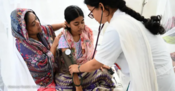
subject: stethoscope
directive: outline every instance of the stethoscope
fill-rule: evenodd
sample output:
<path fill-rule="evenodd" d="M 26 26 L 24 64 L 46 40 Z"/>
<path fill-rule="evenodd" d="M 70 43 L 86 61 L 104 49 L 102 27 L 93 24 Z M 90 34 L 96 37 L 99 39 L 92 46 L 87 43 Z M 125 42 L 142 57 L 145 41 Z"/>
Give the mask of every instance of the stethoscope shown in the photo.
<path fill-rule="evenodd" d="M 73 57 L 71 53 L 72 51 L 70 49 L 66 49 L 65 52 L 66 55 L 71 59 L 71 63 L 74 64 Z M 72 74 L 72 81 L 74 86 L 81 86 L 83 81 L 83 79 L 81 75 L 80 76 L 80 84 L 78 84 L 78 85 L 74 83 L 74 78 Z M 74 74 L 74 73 L 73 72 L 73 74 Z"/>

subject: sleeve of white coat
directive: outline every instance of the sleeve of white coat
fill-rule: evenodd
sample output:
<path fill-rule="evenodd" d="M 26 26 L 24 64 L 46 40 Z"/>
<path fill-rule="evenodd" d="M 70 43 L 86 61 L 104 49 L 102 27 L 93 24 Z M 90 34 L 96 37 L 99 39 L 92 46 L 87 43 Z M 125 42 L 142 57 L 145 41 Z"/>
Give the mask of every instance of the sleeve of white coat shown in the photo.
<path fill-rule="evenodd" d="M 97 51 L 96 56 L 95 54 L 95 59 L 99 62 L 105 65 L 109 66 L 113 66 L 114 64 L 117 60 L 117 59 L 121 53 L 122 51 L 120 42 L 118 33 L 117 32 L 114 28 L 110 27 L 108 27 L 104 34 L 104 36 L 101 44 L 98 50 Z"/>

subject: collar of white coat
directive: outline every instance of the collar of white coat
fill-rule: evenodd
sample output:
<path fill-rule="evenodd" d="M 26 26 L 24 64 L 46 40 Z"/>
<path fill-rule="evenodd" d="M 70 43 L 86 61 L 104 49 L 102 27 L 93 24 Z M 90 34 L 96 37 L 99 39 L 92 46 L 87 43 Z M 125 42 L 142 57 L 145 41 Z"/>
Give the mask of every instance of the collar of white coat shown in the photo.
<path fill-rule="evenodd" d="M 125 15 L 127 13 L 120 11 L 122 10 L 117 9 L 114 13 L 110 21 L 110 22 L 107 23 L 105 23 L 105 25 L 102 30 L 103 32 L 103 36 L 104 34 L 106 30 L 106 29 L 111 21 L 115 20 L 114 19 L 114 17 L 116 17 L 120 15 Z"/>
<path fill-rule="evenodd" d="M 120 11 L 122 10 L 117 9 L 114 13 L 112 18 L 111 18 L 110 22 L 114 20 L 114 17 L 116 17 L 121 15 L 125 15 L 127 13 Z"/>

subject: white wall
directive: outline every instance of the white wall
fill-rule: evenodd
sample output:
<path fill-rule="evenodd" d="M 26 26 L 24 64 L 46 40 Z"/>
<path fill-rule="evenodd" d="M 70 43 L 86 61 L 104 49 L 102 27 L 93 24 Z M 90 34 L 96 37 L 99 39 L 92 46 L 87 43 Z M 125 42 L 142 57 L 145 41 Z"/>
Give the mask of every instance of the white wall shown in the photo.
<path fill-rule="evenodd" d="M 146 17 L 147 18 L 148 18 L 152 15 L 156 15 L 157 7 L 158 0 L 145 0 L 146 3 L 147 2 L 144 7 L 143 10 L 143 14 L 142 15 Z M 126 0 L 128 6 L 140 13 L 141 13 L 143 2 L 144 0 Z"/>
<path fill-rule="evenodd" d="M 83 9 L 85 17 L 85 22 L 88 26 L 94 30 L 95 34 L 97 32 L 99 24 L 93 19 L 91 19 L 87 16 L 90 11 L 88 10 L 86 6 L 83 2 L 83 0 L 0 0 L 0 10 L 1 14 L 0 21 L 0 44 L 1 42 L 0 49 L 0 58 L 1 60 L 3 56 L 5 59 L 5 57 L 7 53 L 4 53 L 8 50 L 6 38 L 7 39 L 8 39 L 12 38 L 11 34 L 10 21 L 10 12 L 16 8 L 30 8 L 34 10 L 39 17 L 43 25 L 44 24 L 48 24 L 59 23 L 64 22 L 64 9 L 69 5 L 77 5 Z M 145 0 L 149 2 L 145 5 L 145 6 L 143 10 L 143 15 L 148 18 L 149 17 L 152 15 L 156 15 L 157 3 L 158 1 L 162 1 L 160 0 Z M 141 11 L 143 0 L 126 0 L 128 6 L 137 11 L 137 12 L 141 12 Z M 170 0 L 174 6 L 172 8 L 175 6 L 175 0 Z M 10 41 L 9 39 L 8 42 Z"/>
<path fill-rule="evenodd" d="M 126 1 L 126 5 L 136 11 L 140 13 L 141 12 L 141 8 L 142 6 L 143 0 L 124 0 Z"/>

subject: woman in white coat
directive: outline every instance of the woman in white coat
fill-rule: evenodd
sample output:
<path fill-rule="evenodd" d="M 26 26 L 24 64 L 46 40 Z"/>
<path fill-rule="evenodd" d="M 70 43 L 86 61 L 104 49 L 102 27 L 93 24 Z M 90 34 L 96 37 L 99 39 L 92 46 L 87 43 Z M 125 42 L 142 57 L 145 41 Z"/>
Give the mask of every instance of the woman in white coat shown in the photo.
<path fill-rule="evenodd" d="M 129 91 L 175 91 L 175 78 L 171 58 L 165 46 L 166 45 L 160 35 L 164 33 L 165 31 L 163 27 L 160 24 L 161 16 L 153 16 L 149 19 L 146 19 L 138 13 L 131 9 L 127 7 L 124 0 L 85 0 L 84 2 L 87 6 L 90 11 L 89 17 L 94 18 L 100 23 L 104 24 L 106 22 L 110 22 L 106 29 L 102 43 L 96 54 L 94 59 L 82 65 L 72 65 L 68 68 L 71 74 L 81 72 L 90 72 L 104 66 L 102 65 L 112 66 L 116 62 L 120 67 L 122 72 L 129 75 L 131 79 L 129 87 Z"/>

